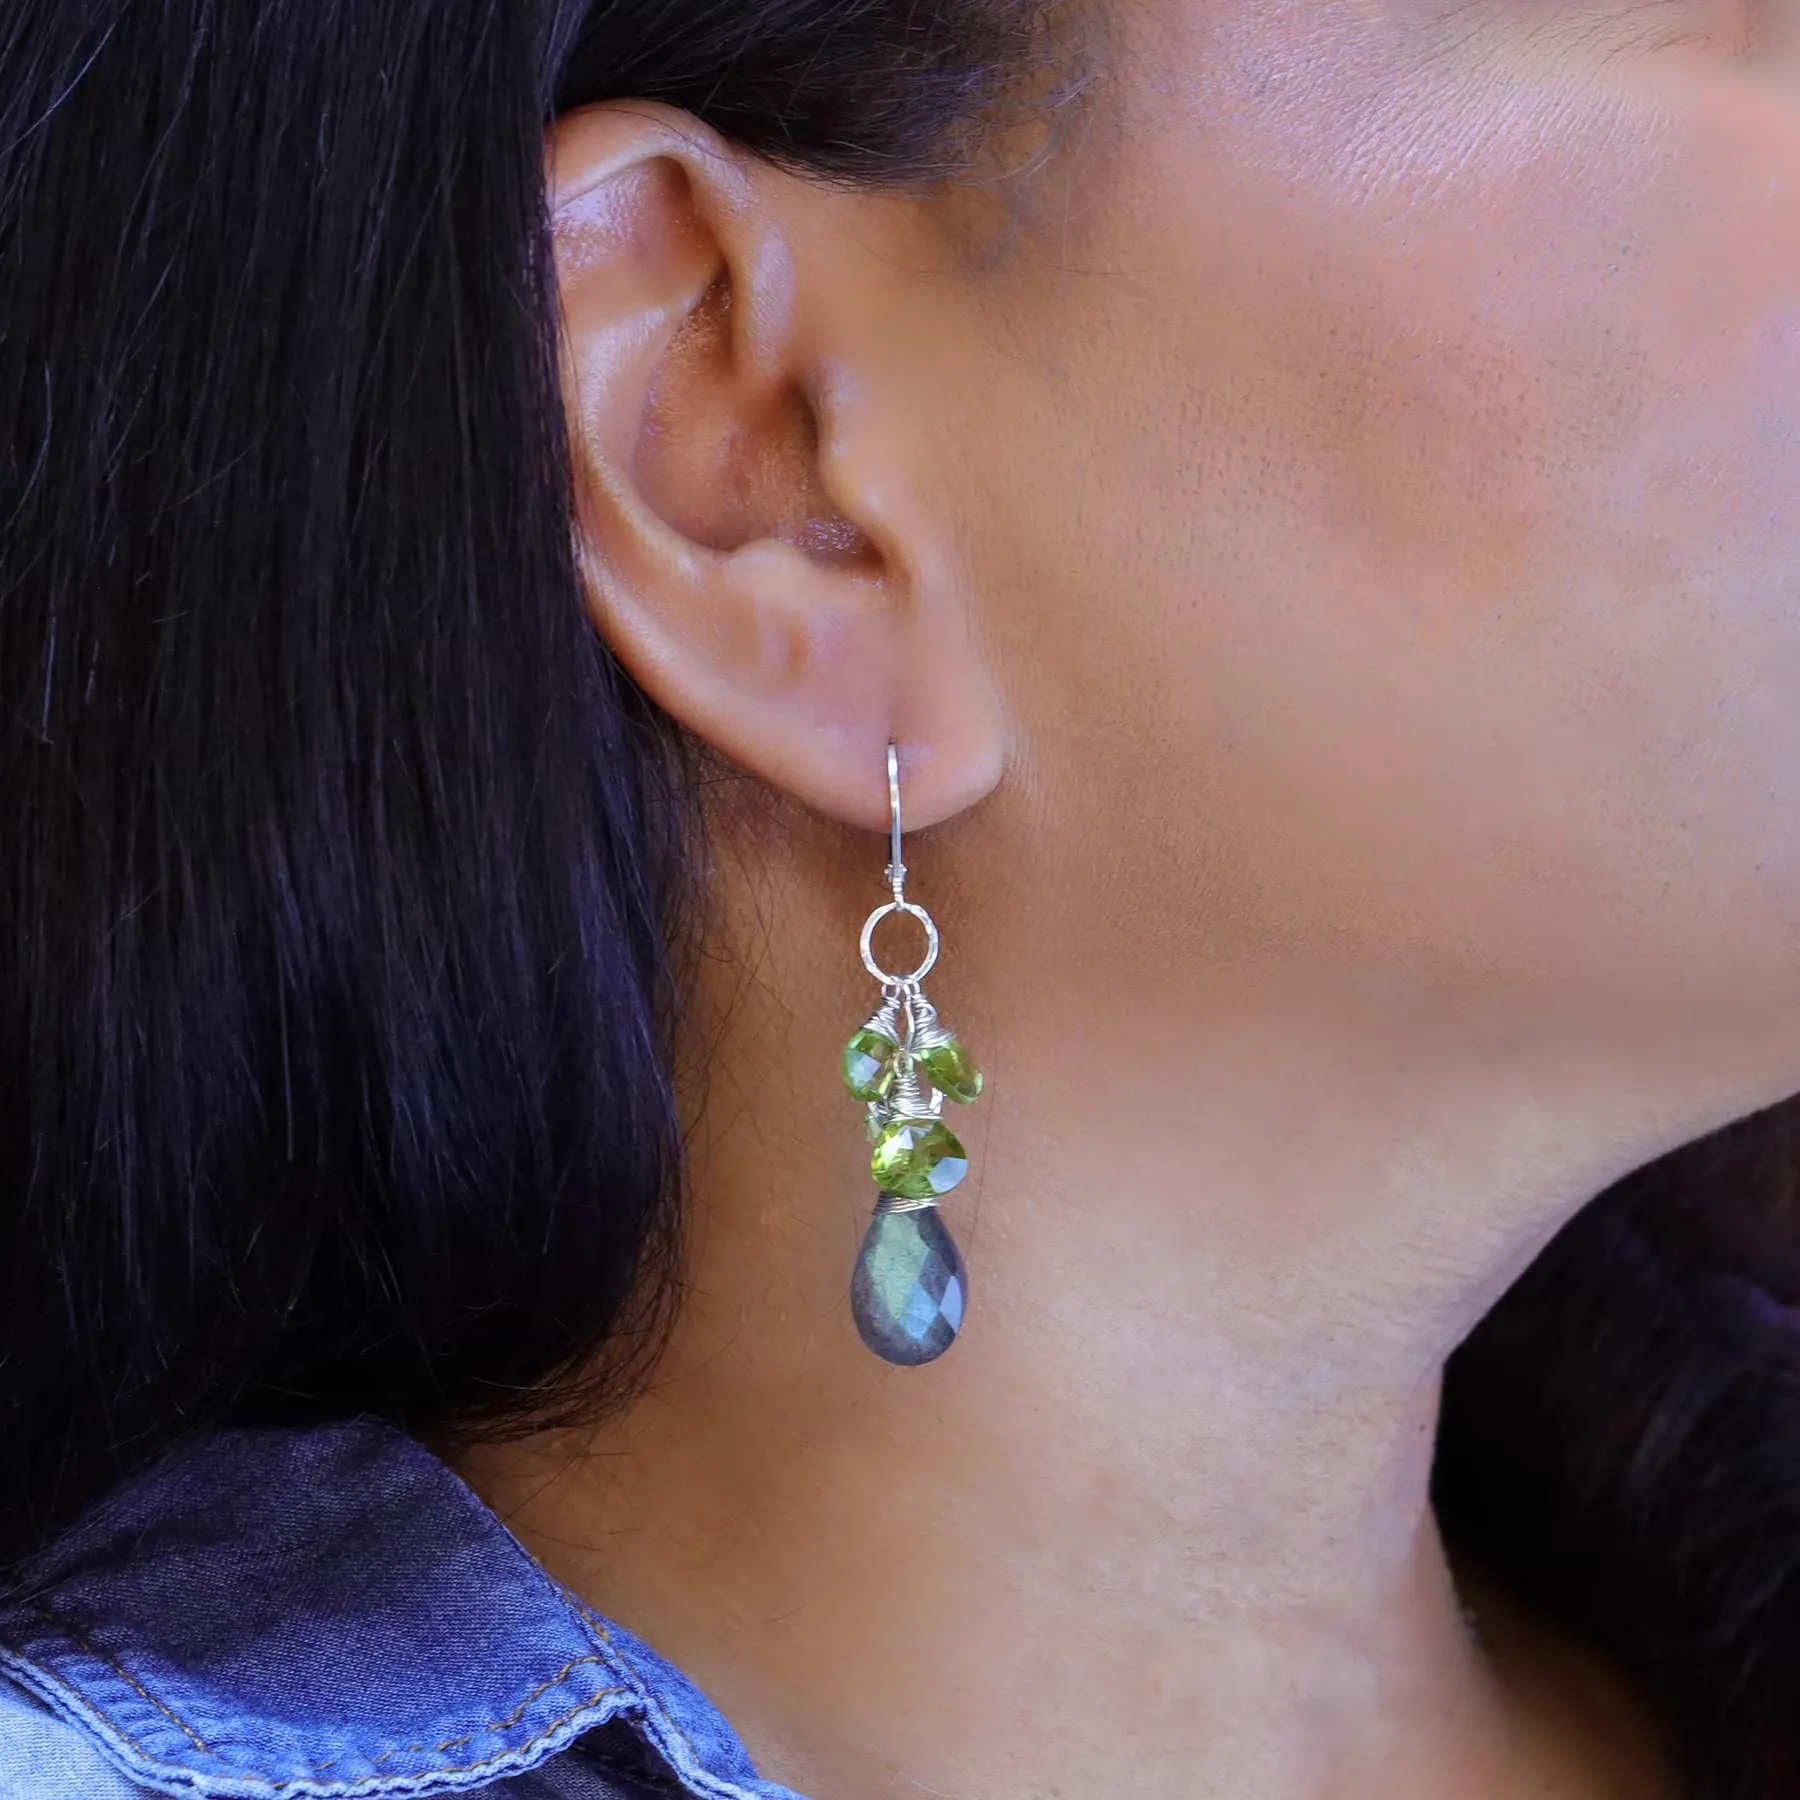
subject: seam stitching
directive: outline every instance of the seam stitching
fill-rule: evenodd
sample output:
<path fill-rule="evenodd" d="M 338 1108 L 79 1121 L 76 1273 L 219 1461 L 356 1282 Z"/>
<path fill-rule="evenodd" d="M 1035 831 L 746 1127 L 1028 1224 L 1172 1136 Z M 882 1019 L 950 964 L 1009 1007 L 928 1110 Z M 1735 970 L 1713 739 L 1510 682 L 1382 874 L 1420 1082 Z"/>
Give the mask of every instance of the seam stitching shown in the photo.
<path fill-rule="evenodd" d="M 40 1677 L 78 1702 L 89 1707 L 146 1762 L 155 1763 L 158 1759 L 128 1731 L 108 1714 L 102 1712 L 78 1689 L 44 1666 L 21 1656 L 14 1652 L 17 1661 L 31 1668 Z"/>
<path fill-rule="evenodd" d="M 484 1732 L 497 1733 L 509 1730 L 519 1722 L 525 1712 L 536 1700 L 566 1679 L 572 1671 L 578 1667 L 601 1664 L 605 1659 L 598 1655 L 591 1654 L 572 1659 L 553 1677 L 547 1680 L 531 1691 L 505 1719 L 483 1728 Z M 481 1732 L 475 1732 L 464 1738 L 439 1745 L 440 1751 L 466 1744 Z M 607 1689 L 606 1693 L 617 1693 L 619 1689 Z"/>
<path fill-rule="evenodd" d="M 44 1665 L 15 1651 L 11 1655 L 81 1705 L 93 1711 L 105 1727 L 123 1739 L 152 1771 L 167 1771 L 193 1780 L 197 1772 L 178 1763 L 168 1763 L 148 1750 L 108 1714 L 95 1707 L 90 1697 Z M 627 1687 L 607 1687 L 547 1724 L 523 1745 L 484 1760 L 420 1773 L 455 1776 L 476 1773 L 532 1751 L 550 1735 L 585 1712 L 594 1710 L 611 1698 L 634 1691 Z M 302 1765 L 302 1774 L 273 1781 L 242 1773 L 234 1777 L 266 1795 L 277 1795 L 297 1788 L 311 1776 L 337 1765 L 340 1757 L 324 1763 Z M 394 1780 L 413 1782 L 422 1777 L 375 1775 L 333 1785 L 330 1800 L 352 1800 L 357 1794 L 372 1792 L 378 1785 Z M 389 1751 L 380 1760 L 400 1752 Z"/>
<path fill-rule="evenodd" d="M 66 1633 L 79 1649 L 109 1668 L 183 1733 L 202 1754 L 214 1755 L 207 1743 L 189 1724 L 149 1690 L 114 1658 L 94 1645 L 73 1623 L 57 1613 L 46 1603 L 40 1600 L 34 1606 L 45 1622 Z"/>
<path fill-rule="evenodd" d="M 700 1754 L 687 1730 L 658 1697 L 653 1695 L 637 1676 L 626 1657 L 616 1656 L 611 1666 L 629 1681 L 630 1690 L 643 1706 L 647 1722 L 661 1723 L 685 1752 L 690 1769 L 674 1771 L 685 1789 L 690 1779 L 697 1780 L 713 1793 L 729 1800 L 748 1800 L 748 1791 L 736 1782 L 714 1773 Z M 564 1588 L 564 1596 L 571 1608 L 607 1646 L 613 1647 L 613 1636 L 606 1620 L 571 1590 Z"/>

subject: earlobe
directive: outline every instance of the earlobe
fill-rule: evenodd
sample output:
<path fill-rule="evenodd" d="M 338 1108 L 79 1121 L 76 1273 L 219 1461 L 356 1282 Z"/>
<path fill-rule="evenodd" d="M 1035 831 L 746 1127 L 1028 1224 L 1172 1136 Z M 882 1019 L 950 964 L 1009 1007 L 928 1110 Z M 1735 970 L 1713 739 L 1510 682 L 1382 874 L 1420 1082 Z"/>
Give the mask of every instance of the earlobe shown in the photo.
<path fill-rule="evenodd" d="M 564 380 L 577 487 L 580 559 L 595 623 L 633 677 L 677 722 L 762 779 L 823 813 L 877 829 L 885 817 L 885 747 L 891 737 L 906 746 L 914 821 L 923 826 L 960 810 L 994 785 L 1001 761 L 998 715 L 983 669 L 943 667 L 942 645 L 956 597 L 926 591 L 916 572 L 935 560 L 913 552 L 887 516 L 860 518 L 856 478 L 882 456 L 879 424 L 836 398 L 850 389 L 832 333 L 830 271 L 812 264 L 806 210 L 844 204 L 845 198 L 740 156 L 693 119 L 665 108 L 638 104 L 589 107 L 558 123 L 551 142 L 551 197 L 562 308 Z"/>

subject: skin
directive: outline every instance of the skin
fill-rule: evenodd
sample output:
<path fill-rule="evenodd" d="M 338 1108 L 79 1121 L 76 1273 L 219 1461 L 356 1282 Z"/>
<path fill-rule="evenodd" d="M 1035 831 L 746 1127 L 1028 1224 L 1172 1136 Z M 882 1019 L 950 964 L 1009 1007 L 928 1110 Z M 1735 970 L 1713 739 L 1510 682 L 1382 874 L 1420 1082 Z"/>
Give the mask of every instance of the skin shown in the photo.
<path fill-rule="evenodd" d="M 717 755 L 702 949 L 684 1033 L 694 1150 L 684 1311 L 656 1383 L 623 1419 L 471 1457 L 467 1472 L 559 1576 L 684 1665 L 729 1711 L 772 1777 L 830 1799 L 1632 1797 L 1669 1793 L 1650 1728 L 1606 1672 L 1485 1593 L 1472 1631 L 1433 1527 L 1425 1487 L 1442 1360 L 1563 1220 L 1613 1177 L 1800 1084 L 1800 238 L 1800 44 L 1785 12 L 1724 0 L 1142 0 L 1104 19 L 1095 81 L 1049 147 L 1001 146 L 1008 173 L 946 197 L 845 193 L 762 167 L 659 107 L 602 107 L 561 121 L 550 145 L 584 540 L 596 624 L 647 689 Z M 971 1263 L 970 1324 L 940 1364 L 891 1371 L 857 1345 L 843 1295 L 871 1193 L 856 1109 L 837 1086 L 836 1048 L 874 1003 L 854 935 L 881 892 L 888 738 L 903 749 L 913 887 L 946 936 L 931 994 L 992 1075 L 966 1133 L 975 1172 L 944 1210 Z"/>

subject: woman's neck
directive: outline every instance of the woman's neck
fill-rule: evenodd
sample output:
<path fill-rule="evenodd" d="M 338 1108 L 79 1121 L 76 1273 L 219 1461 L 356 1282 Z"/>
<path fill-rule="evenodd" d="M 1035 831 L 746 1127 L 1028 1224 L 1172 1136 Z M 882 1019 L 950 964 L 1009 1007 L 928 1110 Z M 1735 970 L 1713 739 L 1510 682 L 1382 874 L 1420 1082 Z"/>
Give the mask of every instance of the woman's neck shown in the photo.
<path fill-rule="evenodd" d="M 1098 1388 L 1083 1427 L 1015 1379 L 926 1395 L 916 1379 L 869 1369 L 861 1382 L 800 1381 L 793 1409 L 771 1409 L 766 1386 L 783 1378 L 742 1345 L 717 1345 L 709 1361 L 675 1373 L 614 1433 L 482 1453 L 467 1472 L 552 1571 L 691 1673 L 739 1726 L 768 1774 L 822 1800 L 1129 1794 L 1138 1800 L 1232 1797 L 1502 1800 L 1538 1790 L 1511 1785 L 1510 1719 L 1457 1603 L 1423 1499 L 1432 1423 L 1429 1391 L 1398 1415 L 1374 1395 L 1319 1413 L 1276 1467 L 1252 1437 L 1187 1419 L 1170 1382 L 1161 1408 L 1107 1409 Z M 735 1362 L 748 1380 L 718 1379 Z"/>
<path fill-rule="evenodd" d="M 660 1375 L 627 1415 L 598 1431 L 477 1453 L 465 1471 L 558 1576 L 688 1670 L 725 1708 L 772 1776 L 827 1800 L 1042 1800 L 1049 1795 L 1131 1794 L 1133 1800 L 1520 1800 L 1654 1793 L 1617 1708 L 1595 1727 L 1579 1684 L 1503 1680 L 1471 1630 L 1436 1533 L 1427 1493 L 1442 1359 L 1564 1217 L 1610 1178 L 1656 1150 L 1630 1083 L 1521 1057 L 1510 1069 L 1427 1042 L 1397 1052 L 1335 996 L 1276 1033 L 1214 1005 L 1161 1044 L 1152 1012 L 1105 1028 L 1132 1037 L 1129 1051 L 1018 1015 L 986 1036 L 995 1085 L 967 1122 L 973 1174 L 944 1207 L 970 1262 L 970 1324 L 947 1356 L 920 1371 L 880 1365 L 855 1340 L 844 1296 L 870 1196 L 855 1106 L 832 1089 L 829 1050 L 808 1082 L 796 1045 L 828 1040 L 839 996 L 808 989 L 800 965 L 775 990 L 790 1003 L 717 1008 L 707 1040 L 714 1077 L 696 1131 L 682 1320 Z"/>

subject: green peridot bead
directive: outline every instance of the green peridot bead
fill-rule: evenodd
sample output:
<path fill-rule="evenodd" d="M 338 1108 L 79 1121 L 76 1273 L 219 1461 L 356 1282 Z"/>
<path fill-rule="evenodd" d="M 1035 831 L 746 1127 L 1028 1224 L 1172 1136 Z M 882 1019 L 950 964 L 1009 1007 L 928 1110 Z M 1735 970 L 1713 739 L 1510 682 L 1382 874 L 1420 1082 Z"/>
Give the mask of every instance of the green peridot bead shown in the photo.
<path fill-rule="evenodd" d="M 957 1103 L 968 1104 L 980 1097 L 985 1079 L 958 1039 L 952 1037 L 919 1051 L 918 1058 L 933 1086 Z"/>
<path fill-rule="evenodd" d="M 875 1182 L 884 1192 L 916 1201 L 938 1198 L 958 1185 L 967 1174 L 968 1160 L 962 1145 L 940 1120 L 902 1118 L 888 1125 L 876 1142 L 871 1165 Z"/>
<path fill-rule="evenodd" d="M 866 1025 L 856 1032 L 846 1046 L 843 1056 L 843 1071 L 845 1084 L 850 1094 L 859 1101 L 874 1102 L 885 1098 L 892 1083 L 898 1045 L 891 1039 Z"/>

